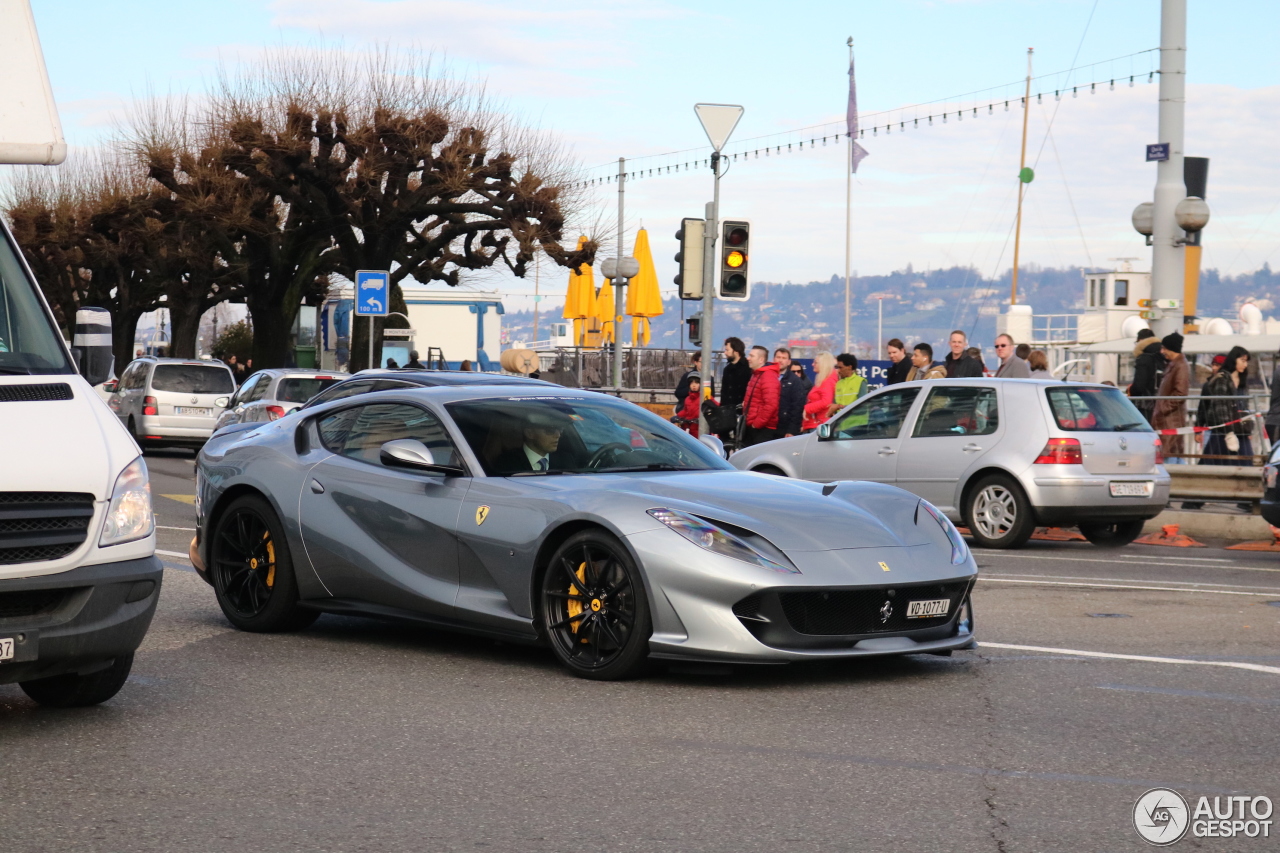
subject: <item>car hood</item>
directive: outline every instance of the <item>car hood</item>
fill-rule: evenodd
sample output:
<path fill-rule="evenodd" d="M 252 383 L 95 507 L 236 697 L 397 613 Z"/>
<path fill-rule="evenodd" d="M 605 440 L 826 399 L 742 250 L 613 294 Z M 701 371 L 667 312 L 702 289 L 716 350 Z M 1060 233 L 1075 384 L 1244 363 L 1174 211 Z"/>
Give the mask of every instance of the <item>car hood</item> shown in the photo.
<path fill-rule="evenodd" d="M 826 485 L 811 482 L 737 471 L 706 471 L 698 472 L 656 472 L 652 474 L 606 474 L 538 479 L 546 488 L 580 495 L 584 502 L 598 505 L 600 496 L 606 495 L 605 515 L 621 512 L 634 519 L 637 510 L 660 507 L 685 511 L 708 519 L 751 530 L 788 552 L 909 546 L 936 543 L 938 531 L 917 523 L 918 498 L 896 487 L 864 482 L 844 482 Z M 927 515 L 918 520 L 937 527 Z"/>
<path fill-rule="evenodd" d="M 0 480 L 5 491 L 69 492 L 90 493 L 98 500 L 108 499 L 116 477 L 123 468 L 139 455 L 138 449 L 117 418 L 86 382 L 78 376 L 5 377 L 5 385 L 65 383 L 72 387 L 73 399 L 0 403 Z"/>

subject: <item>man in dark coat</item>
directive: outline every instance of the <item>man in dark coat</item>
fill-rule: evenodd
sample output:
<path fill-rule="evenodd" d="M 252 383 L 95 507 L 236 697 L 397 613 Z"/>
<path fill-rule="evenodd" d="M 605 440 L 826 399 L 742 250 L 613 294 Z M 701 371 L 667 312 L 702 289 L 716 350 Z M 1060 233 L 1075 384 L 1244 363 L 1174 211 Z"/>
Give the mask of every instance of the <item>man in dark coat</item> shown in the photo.
<path fill-rule="evenodd" d="M 906 347 L 902 340 L 895 338 L 886 343 L 886 351 L 892 364 L 886 373 L 886 386 L 904 382 L 912 367 L 911 361 L 907 356 Z"/>
<path fill-rule="evenodd" d="M 728 337 L 724 343 L 724 352 L 726 363 L 722 373 L 721 392 L 721 405 L 732 409 L 741 405 L 745 397 L 747 385 L 752 376 L 752 368 L 747 364 L 745 344 L 738 337 Z"/>
<path fill-rule="evenodd" d="M 569 419 L 557 412 L 535 409 L 526 414 L 521 429 L 523 441 L 521 447 L 504 452 L 494 461 L 493 468 L 501 475 L 529 472 L 557 471 L 573 467 L 573 461 L 559 448 L 561 433 L 569 427 Z"/>
<path fill-rule="evenodd" d="M 1158 430 L 1186 427 L 1185 398 L 1189 391 L 1190 372 L 1186 359 L 1182 353 L 1184 339 L 1180 333 L 1174 332 L 1161 340 L 1162 353 L 1167 365 L 1157 396 L 1168 398 L 1157 400 L 1151 425 Z M 1179 434 L 1161 436 L 1165 462 L 1180 462 L 1183 452 L 1183 436 Z"/>
<path fill-rule="evenodd" d="M 965 351 L 967 347 L 967 336 L 965 332 L 957 329 L 951 332 L 949 339 L 950 354 L 946 356 L 944 363 L 947 373 L 947 378 L 983 378 L 983 366 L 980 360 L 968 357 Z"/>
<path fill-rule="evenodd" d="M 1138 334 L 1134 352 L 1136 359 L 1134 377 L 1128 392 L 1130 397 L 1154 397 L 1159 388 L 1165 365 L 1165 361 L 1161 353 L 1161 342 L 1150 329 L 1141 329 Z M 1134 405 L 1150 423 L 1154 413 L 1155 400 L 1133 400 Z"/>
<path fill-rule="evenodd" d="M 807 398 L 808 389 L 802 379 L 790 369 L 792 363 L 789 348 L 779 348 L 773 353 L 780 372 L 780 392 L 777 431 L 778 437 L 789 437 L 801 434 L 804 409 Z"/>

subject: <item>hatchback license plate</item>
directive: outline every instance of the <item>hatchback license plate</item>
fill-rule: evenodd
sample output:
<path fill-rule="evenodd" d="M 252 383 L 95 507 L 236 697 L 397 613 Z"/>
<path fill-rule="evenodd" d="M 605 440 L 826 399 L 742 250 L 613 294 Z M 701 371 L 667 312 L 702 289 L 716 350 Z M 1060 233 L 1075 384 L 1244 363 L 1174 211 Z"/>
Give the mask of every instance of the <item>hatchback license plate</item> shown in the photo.
<path fill-rule="evenodd" d="M 0 662 L 12 660 L 15 654 L 15 646 L 13 638 L 0 638 Z"/>
<path fill-rule="evenodd" d="M 212 409 L 208 408 L 190 407 L 174 407 L 174 413 L 178 415 L 209 416 L 212 414 Z"/>
<path fill-rule="evenodd" d="M 1145 482 L 1111 482 L 1109 485 L 1111 497 L 1150 497 L 1153 493 L 1154 482 L 1147 481 Z"/>
<path fill-rule="evenodd" d="M 945 599 L 932 600 L 912 601 L 908 603 L 906 618 L 927 618 L 947 615 L 949 611 L 950 599 Z"/>

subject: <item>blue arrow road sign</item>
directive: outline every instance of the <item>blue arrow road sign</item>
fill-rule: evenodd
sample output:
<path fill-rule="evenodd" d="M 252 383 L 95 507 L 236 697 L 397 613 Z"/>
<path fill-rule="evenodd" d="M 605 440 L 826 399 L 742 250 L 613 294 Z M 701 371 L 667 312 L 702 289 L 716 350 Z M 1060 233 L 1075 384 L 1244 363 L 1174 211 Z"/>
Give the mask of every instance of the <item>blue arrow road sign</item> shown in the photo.
<path fill-rule="evenodd" d="M 389 271 L 369 271 L 356 272 L 355 305 L 356 316 L 386 316 L 389 311 Z"/>

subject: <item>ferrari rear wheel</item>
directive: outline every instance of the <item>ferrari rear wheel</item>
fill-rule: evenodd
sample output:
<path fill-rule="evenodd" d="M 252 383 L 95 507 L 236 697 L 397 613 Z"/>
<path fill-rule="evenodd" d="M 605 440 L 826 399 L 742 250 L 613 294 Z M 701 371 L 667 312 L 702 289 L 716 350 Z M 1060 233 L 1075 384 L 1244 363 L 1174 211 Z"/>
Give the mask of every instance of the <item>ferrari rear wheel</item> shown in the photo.
<path fill-rule="evenodd" d="M 601 680 L 625 679 L 641 674 L 647 665 L 649 639 L 652 632 L 651 619 L 642 580 L 627 550 L 616 538 L 603 531 L 587 530 L 570 537 L 555 553 L 542 579 L 541 627 L 560 661 L 574 674 L 580 677 Z"/>
<path fill-rule="evenodd" d="M 210 547 L 210 572 L 218 602 L 228 620 L 240 630 L 269 633 L 302 629 L 315 621 L 319 613 L 299 607 L 297 585 L 287 544 L 279 520 L 271 506 L 262 497 L 247 495 L 234 500 L 218 518 Z"/>

